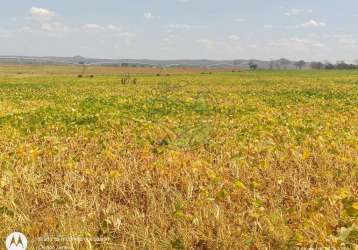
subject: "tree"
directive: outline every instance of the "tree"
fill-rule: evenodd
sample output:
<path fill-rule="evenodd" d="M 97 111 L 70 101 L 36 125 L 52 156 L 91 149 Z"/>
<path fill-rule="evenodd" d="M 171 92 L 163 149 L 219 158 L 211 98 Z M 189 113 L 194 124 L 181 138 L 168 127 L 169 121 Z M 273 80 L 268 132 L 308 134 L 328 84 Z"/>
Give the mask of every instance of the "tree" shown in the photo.
<path fill-rule="evenodd" d="M 319 70 L 323 68 L 324 66 L 325 65 L 321 62 L 311 62 L 310 65 L 311 68 L 314 69 L 318 69 Z"/>
<path fill-rule="evenodd" d="M 294 63 L 296 67 L 297 68 L 301 70 L 306 64 L 306 62 L 302 60 L 301 60 L 299 61 L 298 61 Z"/>
<path fill-rule="evenodd" d="M 275 64 L 276 63 L 272 60 L 270 60 L 269 69 L 272 70 L 274 68 Z"/>
<path fill-rule="evenodd" d="M 256 70 L 258 67 L 258 65 L 254 63 L 251 61 L 250 60 L 249 66 L 251 70 Z"/>
<path fill-rule="evenodd" d="M 290 60 L 284 58 L 280 58 L 278 62 L 280 66 L 284 67 L 284 69 L 287 69 L 287 66 L 291 63 Z"/>
<path fill-rule="evenodd" d="M 236 66 L 240 65 L 241 61 L 239 60 L 234 60 L 233 63 L 234 66 Z"/>
<path fill-rule="evenodd" d="M 338 61 L 335 66 L 336 69 L 350 70 L 358 68 L 357 67 L 357 66 L 353 64 L 348 64 L 344 61 Z"/>
<path fill-rule="evenodd" d="M 348 68 L 348 65 L 344 62 L 346 61 L 337 61 L 336 64 L 335 68 L 338 69 L 344 69 Z"/>
<path fill-rule="evenodd" d="M 331 70 L 335 69 L 335 65 L 334 65 L 331 63 L 326 63 L 324 67 L 326 68 L 324 69 Z"/>

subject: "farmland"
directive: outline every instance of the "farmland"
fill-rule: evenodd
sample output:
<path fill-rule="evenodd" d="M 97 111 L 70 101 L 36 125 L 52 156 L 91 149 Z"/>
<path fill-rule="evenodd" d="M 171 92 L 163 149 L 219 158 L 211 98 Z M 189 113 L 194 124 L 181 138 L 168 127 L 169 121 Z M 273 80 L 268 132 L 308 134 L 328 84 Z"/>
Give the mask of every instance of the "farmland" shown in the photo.
<path fill-rule="evenodd" d="M 358 247 L 358 71 L 261 71 L 227 72 L 214 71 L 210 74 L 200 74 L 200 70 L 169 69 L 158 76 L 157 69 L 94 67 L 88 69 L 82 78 L 77 77 L 81 67 L 53 66 L 14 66 L 0 66 L 0 234 L 4 237 L 16 229 L 27 235 L 32 244 L 44 236 L 93 237 L 107 239 L 101 242 L 88 239 L 80 242 L 68 242 L 62 243 L 74 249 L 290 249 L 298 247 Z M 120 84 L 123 73 L 131 73 L 131 77 L 137 79 L 136 83 Z M 47 246 L 58 242 L 41 242 Z M 86 74 L 94 74 L 90 79 Z"/>

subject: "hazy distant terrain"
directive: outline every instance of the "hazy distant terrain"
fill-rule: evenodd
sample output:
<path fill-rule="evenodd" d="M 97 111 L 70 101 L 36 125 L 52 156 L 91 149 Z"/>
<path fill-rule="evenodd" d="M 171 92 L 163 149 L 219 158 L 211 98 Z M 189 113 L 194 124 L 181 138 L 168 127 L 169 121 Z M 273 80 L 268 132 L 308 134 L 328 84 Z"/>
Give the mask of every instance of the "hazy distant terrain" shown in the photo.
<path fill-rule="evenodd" d="M 274 67 L 280 67 L 280 60 L 267 61 L 261 60 L 208 60 L 204 59 L 200 60 L 160 60 L 138 59 L 105 59 L 85 58 L 80 56 L 70 57 L 36 57 L 14 56 L 0 56 L 0 63 L 8 63 L 31 64 L 87 64 L 117 66 L 126 66 L 151 67 L 187 67 L 232 68 L 248 69 L 250 62 L 257 64 L 258 68 L 267 69 Z M 293 61 L 289 61 L 282 67 L 289 69 L 296 68 Z"/>

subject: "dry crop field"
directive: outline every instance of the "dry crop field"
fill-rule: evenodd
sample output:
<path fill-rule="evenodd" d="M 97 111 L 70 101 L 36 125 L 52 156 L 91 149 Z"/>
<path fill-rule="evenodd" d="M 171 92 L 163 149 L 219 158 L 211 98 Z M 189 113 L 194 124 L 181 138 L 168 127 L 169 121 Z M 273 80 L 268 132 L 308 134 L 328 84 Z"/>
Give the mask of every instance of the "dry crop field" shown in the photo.
<path fill-rule="evenodd" d="M 0 234 L 3 238 L 16 229 L 28 236 L 30 249 L 37 247 L 67 247 L 71 249 L 292 249 L 314 247 L 358 248 L 358 71 L 285 71 L 217 72 L 202 74 L 197 70 L 170 70 L 168 75 L 157 76 L 155 69 L 128 69 L 96 67 L 87 70 L 96 77 L 76 77 L 81 67 L 47 66 L 0 66 Z M 77 241 L 43 241 L 44 237 L 83 237 Z M 121 73 L 130 72 L 137 83 L 122 84 Z"/>

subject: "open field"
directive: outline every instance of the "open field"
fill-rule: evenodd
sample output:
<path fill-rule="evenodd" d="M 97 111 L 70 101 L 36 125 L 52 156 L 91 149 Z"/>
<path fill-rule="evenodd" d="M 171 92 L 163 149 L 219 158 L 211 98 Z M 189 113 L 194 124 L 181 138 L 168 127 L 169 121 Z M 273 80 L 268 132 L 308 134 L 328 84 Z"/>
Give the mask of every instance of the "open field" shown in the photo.
<path fill-rule="evenodd" d="M 358 71 L 289 71 L 215 72 L 211 75 L 201 75 L 199 71 L 170 70 L 170 76 L 156 76 L 156 69 L 135 69 L 137 84 L 122 85 L 120 74 L 128 70 L 115 68 L 91 68 L 87 73 L 95 74 L 94 78 L 77 78 L 81 68 L 48 66 L 0 66 L 0 236 L 5 237 L 16 229 L 28 236 L 31 245 L 66 245 L 76 249 L 291 249 L 298 247 L 334 247 L 345 246 L 350 250 L 358 247 Z M 39 243 L 37 238 L 45 236 L 98 237 L 108 239 L 103 242 L 90 241 L 63 243 L 55 242 Z"/>

